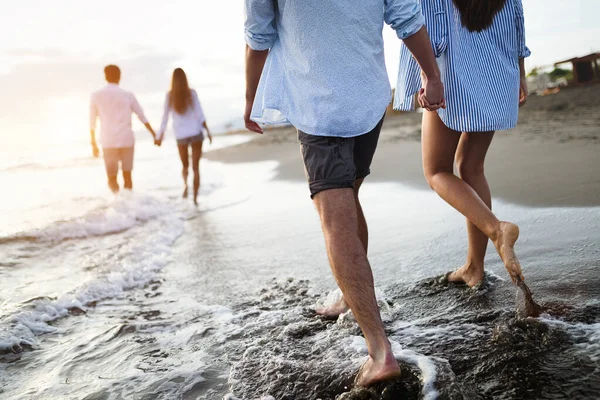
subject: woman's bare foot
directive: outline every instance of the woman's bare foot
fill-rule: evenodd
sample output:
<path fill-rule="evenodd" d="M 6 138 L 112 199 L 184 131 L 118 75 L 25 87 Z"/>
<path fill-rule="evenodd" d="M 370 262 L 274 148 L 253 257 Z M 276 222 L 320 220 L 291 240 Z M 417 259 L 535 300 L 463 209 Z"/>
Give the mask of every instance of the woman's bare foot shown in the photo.
<path fill-rule="evenodd" d="M 447 279 L 449 282 L 464 283 L 472 288 L 476 286 L 481 283 L 484 277 L 484 270 L 483 266 L 479 267 L 476 267 L 471 264 L 465 264 L 464 266 L 457 270 L 448 274 Z"/>
<path fill-rule="evenodd" d="M 343 297 L 332 305 L 318 308 L 315 310 L 317 314 L 327 317 L 336 318 L 349 310 L 348 306 Z"/>
<path fill-rule="evenodd" d="M 189 198 L 188 197 L 188 186 L 186 185 L 184 189 L 184 191 L 182 197 L 185 199 Z"/>
<path fill-rule="evenodd" d="M 367 387 L 376 383 L 398 377 L 401 375 L 401 371 L 397 361 L 391 352 L 381 361 L 377 362 L 370 357 L 360 369 L 356 377 L 354 382 L 356 386 Z"/>
<path fill-rule="evenodd" d="M 516 284 L 519 277 L 523 281 L 525 281 L 520 264 L 514 250 L 514 246 L 519 236 L 519 229 L 517 225 L 507 222 L 500 222 L 500 229 L 494 241 L 494 244 L 499 254 L 502 259 L 509 274 L 514 284 Z"/>

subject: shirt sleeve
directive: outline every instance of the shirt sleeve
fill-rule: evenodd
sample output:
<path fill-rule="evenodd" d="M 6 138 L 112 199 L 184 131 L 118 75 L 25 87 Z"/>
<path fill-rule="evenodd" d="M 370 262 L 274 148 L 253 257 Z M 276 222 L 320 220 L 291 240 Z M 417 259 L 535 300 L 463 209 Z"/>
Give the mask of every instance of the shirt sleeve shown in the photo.
<path fill-rule="evenodd" d="M 524 16 L 524 12 L 522 2 L 522 0 L 515 0 L 516 8 L 516 22 L 518 45 L 518 54 L 519 58 L 525 58 L 530 56 L 531 52 L 526 45 L 525 29 Z"/>
<path fill-rule="evenodd" d="M 93 94 L 90 101 L 90 121 L 89 119 L 90 125 L 90 130 L 95 131 L 96 129 L 96 124 L 98 116 L 98 111 L 97 106 L 95 101 L 95 97 Z"/>
<path fill-rule="evenodd" d="M 415 34 L 424 26 L 425 22 L 419 3 L 415 0 L 384 0 L 384 14 L 385 22 L 393 28 L 396 31 L 397 35 L 400 39 L 405 39 Z"/>
<path fill-rule="evenodd" d="M 149 123 L 140 105 L 134 95 L 132 93 L 132 112 L 136 114 L 141 122 L 145 124 Z"/>
<path fill-rule="evenodd" d="M 165 98 L 163 115 L 160 129 L 158 135 L 159 138 L 162 139 L 167 128 L 169 117 L 171 111 L 170 102 L 170 93 L 167 93 Z"/>
<path fill-rule="evenodd" d="M 245 25 L 245 39 L 247 44 L 251 49 L 259 51 L 267 50 L 272 48 L 277 38 L 277 31 L 275 19 L 276 0 L 245 0 L 245 12 L 246 16 Z"/>

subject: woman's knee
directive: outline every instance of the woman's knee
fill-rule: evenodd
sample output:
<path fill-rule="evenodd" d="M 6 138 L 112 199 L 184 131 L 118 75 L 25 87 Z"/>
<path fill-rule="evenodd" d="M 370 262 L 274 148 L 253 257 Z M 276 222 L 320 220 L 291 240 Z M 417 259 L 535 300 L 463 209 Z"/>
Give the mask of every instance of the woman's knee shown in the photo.
<path fill-rule="evenodd" d="M 424 170 L 424 174 L 425 178 L 431 189 L 436 190 L 437 183 L 442 179 L 444 174 L 453 174 L 452 168 L 445 167 L 427 168 L 427 166 Z"/>
<path fill-rule="evenodd" d="M 474 160 L 463 157 L 457 159 L 457 167 L 460 177 L 465 181 L 477 178 L 484 176 L 484 160 Z"/>

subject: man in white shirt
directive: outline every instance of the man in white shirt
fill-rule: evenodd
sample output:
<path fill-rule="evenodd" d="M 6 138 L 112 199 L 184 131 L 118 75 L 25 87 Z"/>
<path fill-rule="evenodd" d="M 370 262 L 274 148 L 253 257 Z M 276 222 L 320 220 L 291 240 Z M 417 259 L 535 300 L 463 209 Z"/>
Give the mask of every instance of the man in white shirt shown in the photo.
<path fill-rule="evenodd" d="M 156 141 L 156 136 L 154 131 L 145 116 L 141 107 L 133 94 L 124 90 L 119 87 L 121 72 L 117 65 L 107 65 L 104 70 L 105 75 L 108 85 L 104 88 L 94 93 L 91 98 L 90 115 L 91 143 L 94 157 L 99 157 L 99 150 L 95 139 L 96 121 L 99 116 L 101 123 L 101 135 L 100 140 L 102 147 L 109 187 L 114 192 L 119 192 L 119 185 L 117 179 L 120 161 L 124 180 L 124 189 L 132 189 L 132 179 L 131 175 L 133 167 L 134 147 L 135 141 L 132 126 L 132 113 L 135 113 L 151 134 Z"/>

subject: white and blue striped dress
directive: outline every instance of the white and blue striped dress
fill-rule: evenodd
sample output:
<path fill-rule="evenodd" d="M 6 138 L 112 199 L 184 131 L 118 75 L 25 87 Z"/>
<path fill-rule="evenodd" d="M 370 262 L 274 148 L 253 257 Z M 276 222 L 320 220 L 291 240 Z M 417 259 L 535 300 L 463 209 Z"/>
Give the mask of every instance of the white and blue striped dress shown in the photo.
<path fill-rule="evenodd" d="M 523 6 L 521 0 L 507 0 L 505 6 L 496 16 L 491 27 L 481 32 L 471 32 L 462 25 L 460 13 L 451 0 L 421 0 L 421 5 L 436 56 L 438 61 L 445 90 L 447 108 L 438 110 L 438 114 L 448 128 L 461 132 L 482 132 L 509 129 L 515 127 L 518 119 L 520 80 L 519 59 L 530 56 L 530 52 L 525 43 Z M 406 47 L 401 46 L 399 75 L 394 102 L 394 108 L 406 111 L 414 110 L 415 105 L 415 94 L 421 89 L 420 68 Z"/>

